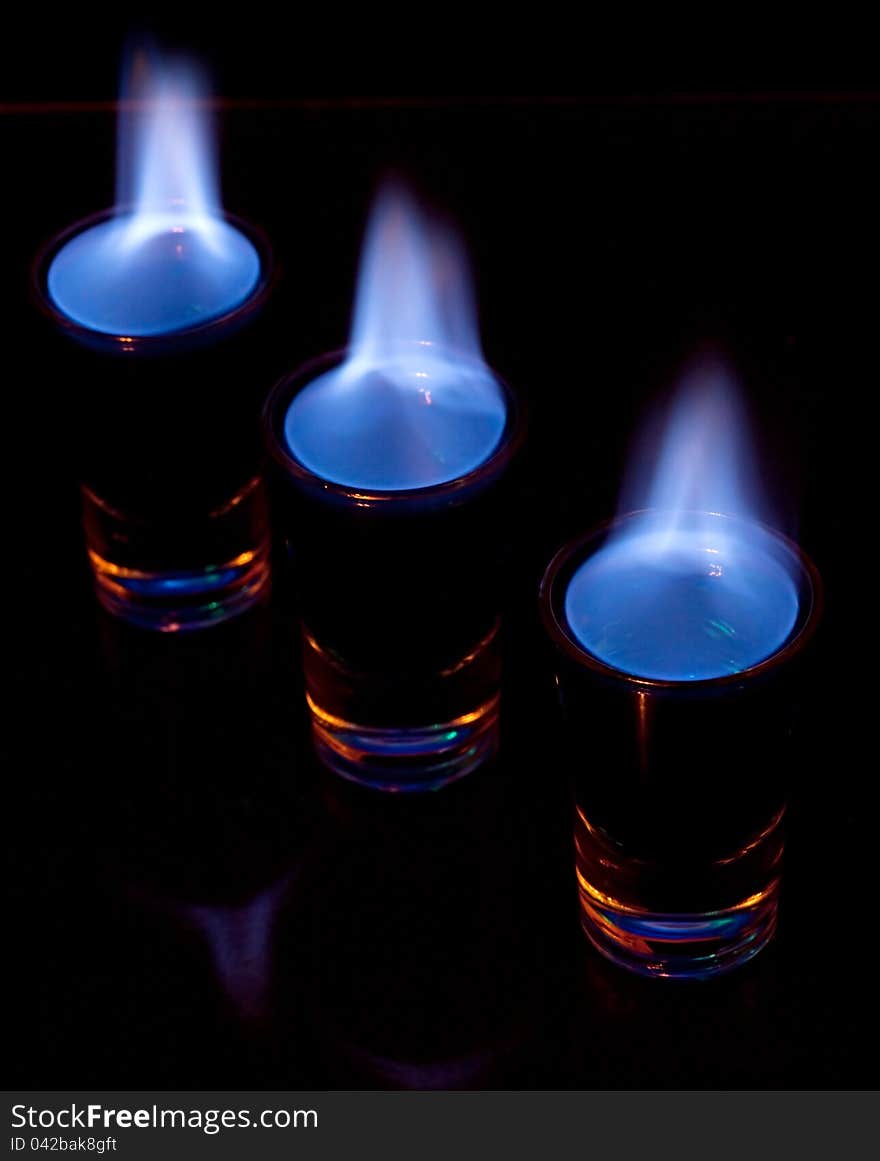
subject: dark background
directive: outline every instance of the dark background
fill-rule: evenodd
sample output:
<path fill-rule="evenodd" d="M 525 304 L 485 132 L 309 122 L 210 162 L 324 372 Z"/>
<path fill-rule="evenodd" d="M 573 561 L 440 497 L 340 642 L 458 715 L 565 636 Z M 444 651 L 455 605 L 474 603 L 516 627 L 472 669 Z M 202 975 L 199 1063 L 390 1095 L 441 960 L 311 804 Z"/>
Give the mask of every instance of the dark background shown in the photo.
<path fill-rule="evenodd" d="M 0 130 L 6 173 L 4 459 L 8 472 L 6 794 L 12 846 L 7 952 L 13 974 L 9 1083 L 19 1088 L 656 1087 L 870 1087 L 863 1049 L 873 1034 L 875 985 L 863 936 L 873 897 L 873 798 L 861 754 L 850 648 L 865 567 L 844 516 L 853 512 L 853 432 L 877 380 L 869 340 L 876 327 L 878 97 L 871 77 L 829 59 L 818 73 L 778 59 L 723 70 L 699 53 L 683 68 L 613 69 L 597 43 L 582 61 L 564 42 L 542 97 L 531 69 L 509 68 L 493 79 L 477 45 L 444 56 L 442 42 L 412 68 L 345 68 L 335 40 L 295 43 L 229 28 L 172 41 L 200 53 L 216 77 L 226 207 L 264 227 L 283 266 L 270 341 L 276 376 L 345 341 L 362 227 L 376 180 L 390 167 L 406 172 L 460 223 L 474 261 L 486 358 L 531 400 L 532 432 L 517 500 L 518 553 L 510 581 L 503 751 L 498 765 L 424 800 L 395 800 L 360 792 L 321 775 L 309 758 L 293 611 L 279 577 L 271 606 L 204 634 L 158 639 L 113 623 L 94 608 L 81 541 L 68 409 L 89 384 L 58 374 L 27 290 L 30 260 L 49 235 L 112 201 L 115 95 L 121 39 L 112 28 L 67 39 L 59 30 L 12 38 L 0 92 Z M 707 337 L 723 343 L 739 369 L 777 522 L 800 539 L 823 573 L 829 594 L 796 765 L 780 936 L 750 965 L 717 982 L 681 985 L 631 978 L 597 958 L 578 931 L 566 775 L 534 598 L 542 570 L 561 541 L 613 513 L 629 442 L 647 405 L 673 383 L 678 362 Z"/>

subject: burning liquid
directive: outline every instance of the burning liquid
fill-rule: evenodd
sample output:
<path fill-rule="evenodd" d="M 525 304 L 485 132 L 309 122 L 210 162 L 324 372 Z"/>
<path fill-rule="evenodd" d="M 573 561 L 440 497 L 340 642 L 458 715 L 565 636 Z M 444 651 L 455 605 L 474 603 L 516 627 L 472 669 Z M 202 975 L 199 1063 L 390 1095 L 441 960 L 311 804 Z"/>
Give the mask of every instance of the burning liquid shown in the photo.
<path fill-rule="evenodd" d="M 136 62 L 130 87 L 144 104 L 120 117 L 117 208 L 115 215 L 73 236 L 55 256 L 48 273 L 48 292 L 56 307 L 75 323 L 100 334 L 139 337 L 173 334 L 220 318 L 245 302 L 258 285 L 261 261 L 252 242 L 223 218 L 217 185 L 217 166 L 210 144 L 210 130 L 200 106 L 202 88 L 193 68 L 172 62 L 152 77 L 143 77 L 143 62 Z"/>
<path fill-rule="evenodd" d="M 773 540 L 759 525 L 732 522 L 721 516 L 694 514 L 669 531 L 662 517 L 651 513 L 636 517 L 622 538 L 613 538 L 579 567 L 566 590 L 565 611 L 569 626 L 581 644 L 604 663 L 631 675 L 667 681 L 697 681 L 738 673 L 761 662 L 783 646 L 795 624 L 799 607 L 797 585 L 780 559 Z"/>
<path fill-rule="evenodd" d="M 624 493 L 624 508 L 651 510 L 618 522 L 601 548 L 582 563 L 570 581 L 565 597 L 565 614 L 572 633 L 586 649 L 608 665 L 634 676 L 667 681 L 699 681 L 739 673 L 770 657 L 784 645 L 795 624 L 799 612 L 798 569 L 782 541 L 753 520 L 762 505 L 751 484 L 759 475 L 751 461 L 747 430 L 732 377 L 720 359 L 709 356 L 696 361 L 686 373 L 654 454 L 639 455 Z"/>
<path fill-rule="evenodd" d="M 225 315 L 247 300 L 259 281 L 260 261 L 253 244 L 242 234 L 221 219 L 211 223 L 209 231 L 185 215 L 167 214 L 148 223 L 138 222 L 135 215 L 111 218 L 73 237 L 57 255 L 49 270 L 48 288 L 54 304 L 73 321 L 90 330 L 104 334 L 143 337 L 169 334 L 189 329 Z"/>
<path fill-rule="evenodd" d="M 370 222 L 361 269 L 349 355 L 343 364 L 313 380 L 292 401 L 285 420 L 285 436 L 291 452 L 305 467 L 322 478 L 346 486 L 387 491 L 425 488 L 453 480 L 479 467 L 498 447 L 508 418 L 502 389 L 482 358 L 464 257 L 455 236 L 424 217 L 401 190 L 391 187 L 380 196 Z"/>

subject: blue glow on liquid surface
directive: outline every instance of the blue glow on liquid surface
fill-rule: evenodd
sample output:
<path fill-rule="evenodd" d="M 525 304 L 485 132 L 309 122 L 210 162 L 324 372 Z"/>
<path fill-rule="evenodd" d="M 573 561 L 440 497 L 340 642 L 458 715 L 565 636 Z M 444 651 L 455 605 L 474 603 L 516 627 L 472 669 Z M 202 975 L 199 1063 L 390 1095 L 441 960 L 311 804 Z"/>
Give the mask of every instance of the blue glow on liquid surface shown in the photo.
<path fill-rule="evenodd" d="M 735 674 L 761 662 L 783 647 L 796 622 L 799 608 L 798 589 L 790 572 L 768 548 L 768 533 L 748 527 L 733 537 L 697 530 L 647 533 L 610 541 L 578 567 L 565 593 L 565 616 L 576 639 L 599 660 L 630 675 L 669 681 L 697 681 Z"/>
<path fill-rule="evenodd" d="M 49 294 L 56 307 L 74 322 L 96 333 L 136 337 L 164 335 L 196 327 L 226 314 L 242 304 L 252 294 L 260 278 L 260 257 L 250 240 L 223 219 L 200 217 L 191 225 L 173 218 L 143 221 L 138 214 L 111 218 L 74 235 L 61 249 L 50 264 L 47 281 Z"/>
<path fill-rule="evenodd" d="M 479 467 L 498 447 L 506 424 L 507 410 L 501 387 L 487 367 L 430 356 L 419 363 L 361 368 L 345 364 L 316 378 L 294 397 L 286 414 L 284 428 L 287 445 L 296 459 L 317 476 L 340 485 L 368 490 L 394 491 L 424 488 L 451 481 Z"/>

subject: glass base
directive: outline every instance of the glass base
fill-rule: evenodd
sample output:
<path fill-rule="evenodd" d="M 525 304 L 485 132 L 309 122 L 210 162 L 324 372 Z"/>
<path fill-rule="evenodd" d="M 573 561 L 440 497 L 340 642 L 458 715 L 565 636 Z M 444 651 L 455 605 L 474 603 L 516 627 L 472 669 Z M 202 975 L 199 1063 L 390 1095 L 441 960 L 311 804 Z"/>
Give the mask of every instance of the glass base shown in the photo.
<path fill-rule="evenodd" d="M 495 695 L 474 711 L 446 722 L 422 726 L 363 726 L 323 712 L 311 696 L 307 697 L 312 720 L 313 735 L 317 756 L 330 770 L 351 781 L 388 792 L 415 792 L 435 790 L 474 771 L 497 752 L 499 737 L 499 696 Z"/>
<path fill-rule="evenodd" d="M 726 972 L 748 961 L 770 941 L 776 929 L 778 902 L 778 879 L 761 893 L 725 910 L 688 914 L 667 914 L 624 908 L 609 898 L 599 900 L 581 885 L 580 896 L 582 922 L 585 933 L 599 952 L 618 965 L 641 975 L 682 979 L 706 978 Z"/>
<path fill-rule="evenodd" d="M 244 553 L 225 563 L 196 570 L 180 570 L 148 572 L 114 565 L 93 551 L 89 553 L 94 575 L 97 599 L 108 613 L 139 627 L 161 632 L 172 632 L 200 629 L 223 622 L 248 610 L 267 594 L 270 580 L 270 565 L 268 547 L 264 546 Z"/>

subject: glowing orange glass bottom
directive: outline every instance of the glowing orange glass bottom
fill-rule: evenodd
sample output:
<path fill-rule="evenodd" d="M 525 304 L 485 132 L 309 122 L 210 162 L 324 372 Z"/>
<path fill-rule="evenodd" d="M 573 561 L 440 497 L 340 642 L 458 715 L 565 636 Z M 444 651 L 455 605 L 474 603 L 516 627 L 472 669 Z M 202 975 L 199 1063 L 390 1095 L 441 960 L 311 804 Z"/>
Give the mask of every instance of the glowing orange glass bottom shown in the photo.
<path fill-rule="evenodd" d="M 82 489 L 84 530 L 98 601 L 111 615 L 144 628 L 166 633 L 204 628 L 245 612 L 268 593 L 270 578 L 270 537 L 262 480 L 255 478 L 222 507 L 206 514 L 147 521 L 116 511 L 86 487 Z"/>
<path fill-rule="evenodd" d="M 784 806 L 737 849 L 712 859 L 688 859 L 667 863 L 625 855 L 618 844 L 589 821 L 581 807 L 577 808 L 575 827 L 576 868 L 583 929 L 592 943 L 605 957 L 641 975 L 677 978 L 700 978 L 720 974 L 752 958 L 770 941 L 776 929 L 783 844 L 782 824 Z"/>
<path fill-rule="evenodd" d="M 497 752 L 499 736 L 500 680 L 500 653 L 497 623 L 488 635 L 462 657 L 446 667 L 430 672 L 357 671 L 304 630 L 304 657 L 307 698 L 316 753 L 325 766 L 341 776 L 364 785 L 391 792 L 433 790 L 469 774 L 489 760 Z"/>

